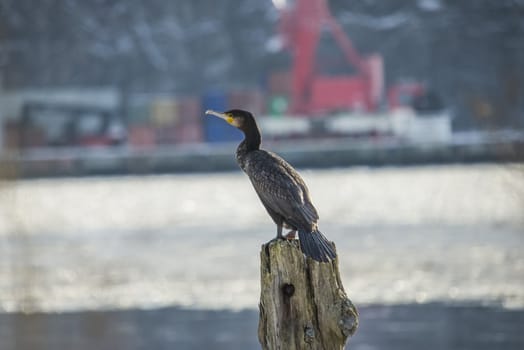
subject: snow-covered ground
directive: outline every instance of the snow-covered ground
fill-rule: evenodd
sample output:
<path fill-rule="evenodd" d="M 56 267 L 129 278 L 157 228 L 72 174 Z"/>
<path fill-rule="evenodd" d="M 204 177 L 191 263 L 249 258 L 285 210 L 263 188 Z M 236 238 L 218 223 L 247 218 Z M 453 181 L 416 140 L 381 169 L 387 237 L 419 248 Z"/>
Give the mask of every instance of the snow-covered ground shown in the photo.
<path fill-rule="evenodd" d="M 233 173 L 135 177 L 93 178 L 19 181 L 0 185 L 0 311 L 33 310 L 59 311 L 64 310 L 142 308 L 170 305 L 179 305 L 201 308 L 257 308 L 259 294 L 259 246 L 274 236 L 276 231 L 245 176 L 238 171 Z M 448 165 L 417 167 L 363 168 L 301 171 L 310 189 L 321 218 L 320 229 L 337 244 L 343 281 L 350 297 L 356 305 L 439 301 L 497 303 L 510 308 L 524 308 L 524 167 L 520 165 Z"/>

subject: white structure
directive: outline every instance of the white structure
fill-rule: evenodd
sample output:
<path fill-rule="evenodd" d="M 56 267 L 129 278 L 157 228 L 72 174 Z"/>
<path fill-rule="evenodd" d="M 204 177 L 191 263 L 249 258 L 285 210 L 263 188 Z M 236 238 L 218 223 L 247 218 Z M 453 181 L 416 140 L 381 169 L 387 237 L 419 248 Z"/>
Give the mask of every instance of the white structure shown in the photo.
<path fill-rule="evenodd" d="M 55 88 L 6 91 L 2 89 L 1 76 L 0 77 L 0 152 L 4 144 L 3 138 L 4 124 L 9 120 L 15 120 L 20 118 L 23 106 L 28 102 L 35 103 L 56 104 L 88 106 L 111 109 L 115 109 L 119 107 L 121 103 L 121 95 L 117 89 L 104 87 L 98 88 Z"/>
<path fill-rule="evenodd" d="M 47 89 L 21 90 L 8 92 L 0 90 L 0 118 L 7 119 L 14 119 L 20 116 L 21 109 L 25 102 L 30 102 L 53 103 L 60 104 L 89 106 L 93 106 L 110 109 L 119 107 L 121 99 L 118 90 L 113 88 L 62 88 L 56 89 L 51 88 Z"/>

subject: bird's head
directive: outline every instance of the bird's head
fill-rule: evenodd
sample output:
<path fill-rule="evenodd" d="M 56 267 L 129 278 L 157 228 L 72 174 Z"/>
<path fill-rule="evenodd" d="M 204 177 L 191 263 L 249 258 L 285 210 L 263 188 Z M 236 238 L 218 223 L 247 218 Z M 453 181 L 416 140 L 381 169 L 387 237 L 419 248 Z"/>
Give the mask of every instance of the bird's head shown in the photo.
<path fill-rule="evenodd" d="M 218 117 L 224 120 L 229 124 L 236 127 L 244 132 L 256 125 L 255 119 L 251 113 L 247 111 L 238 109 L 233 109 L 222 113 L 212 110 L 208 110 L 204 113 Z"/>

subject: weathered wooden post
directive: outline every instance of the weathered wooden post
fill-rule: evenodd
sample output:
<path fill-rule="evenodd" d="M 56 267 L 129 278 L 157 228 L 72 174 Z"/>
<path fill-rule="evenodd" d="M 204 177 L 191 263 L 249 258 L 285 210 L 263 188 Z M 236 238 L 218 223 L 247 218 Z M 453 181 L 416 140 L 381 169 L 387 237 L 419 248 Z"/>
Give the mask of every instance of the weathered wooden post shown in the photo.
<path fill-rule="evenodd" d="M 328 263 L 319 263 L 309 258 L 306 259 L 300 250 L 297 241 L 278 240 L 263 244 L 261 252 L 261 287 L 260 310 L 258 334 L 259 340 L 264 350 L 300 350 L 304 349 L 319 350 L 336 350 L 343 349 L 348 338 L 356 331 L 358 324 L 358 312 L 347 296 L 342 285 L 338 269 L 338 260 Z"/>

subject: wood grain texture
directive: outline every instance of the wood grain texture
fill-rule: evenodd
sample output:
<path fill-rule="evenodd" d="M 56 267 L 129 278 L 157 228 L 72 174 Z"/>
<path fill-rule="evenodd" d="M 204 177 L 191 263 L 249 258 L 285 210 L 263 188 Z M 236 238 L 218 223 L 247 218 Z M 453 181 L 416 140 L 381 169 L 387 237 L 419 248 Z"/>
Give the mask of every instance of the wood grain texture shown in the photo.
<path fill-rule="evenodd" d="M 355 307 L 345 293 L 340 277 L 337 259 L 328 263 L 320 263 L 305 257 L 300 250 L 297 241 L 276 240 L 263 245 L 260 255 L 261 259 L 261 289 L 259 325 L 258 334 L 259 340 L 264 350 L 286 350 L 295 349 L 332 350 L 343 349 L 347 340 L 356 330 L 358 326 L 358 313 Z"/>

